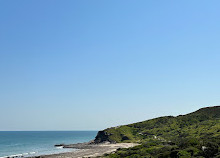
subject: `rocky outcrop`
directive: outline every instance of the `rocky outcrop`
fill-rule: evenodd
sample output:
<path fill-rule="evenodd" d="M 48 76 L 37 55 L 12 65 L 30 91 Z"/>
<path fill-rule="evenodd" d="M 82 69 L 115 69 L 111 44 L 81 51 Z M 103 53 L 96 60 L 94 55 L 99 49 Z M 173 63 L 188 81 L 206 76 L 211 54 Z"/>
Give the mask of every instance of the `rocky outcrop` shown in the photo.
<path fill-rule="evenodd" d="M 112 143 L 117 143 L 109 138 L 109 136 L 112 134 L 107 133 L 104 129 L 103 131 L 99 131 L 96 137 L 95 138 L 94 143 L 98 144 L 99 143 L 109 142 Z"/>

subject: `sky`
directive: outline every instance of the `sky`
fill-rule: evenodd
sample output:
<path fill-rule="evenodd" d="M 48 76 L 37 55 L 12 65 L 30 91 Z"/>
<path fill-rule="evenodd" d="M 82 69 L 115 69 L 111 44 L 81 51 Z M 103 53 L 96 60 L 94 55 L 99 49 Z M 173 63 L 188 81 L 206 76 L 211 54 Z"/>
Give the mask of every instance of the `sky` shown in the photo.
<path fill-rule="evenodd" d="M 0 130 L 101 130 L 109 127 L 141 121 L 161 116 L 186 114 L 203 107 L 220 105 L 219 91 L 220 87 L 220 18 L 219 1 L 191 0 L 179 1 L 165 0 L 113 0 L 109 1 L 97 0 L 24 0 L 20 1 L 14 0 L 0 0 Z"/>

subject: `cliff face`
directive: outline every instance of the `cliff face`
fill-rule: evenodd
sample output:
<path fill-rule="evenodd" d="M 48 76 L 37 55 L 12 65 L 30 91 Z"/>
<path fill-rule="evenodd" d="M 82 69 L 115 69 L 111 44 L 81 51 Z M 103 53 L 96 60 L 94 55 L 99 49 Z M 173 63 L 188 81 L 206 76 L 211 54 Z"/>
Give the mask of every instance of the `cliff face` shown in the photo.
<path fill-rule="evenodd" d="M 181 137 L 184 138 L 191 137 L 198 138 L 211 137 L 219 139 L 220 135 L 219 128 L 220 130 L 220 106 L 213 107 L 203 108 L 191 113 L 185 115 L 181 115 L 176 117 L 170 116 L 165 117 L 161 117 L 145 121 L 118 127 L 114 127 L 106 129 L 102 131 L 99 131 L 94 141 L 96 143 L 100 143 L 108 141 L 112 143 L 119 142 L 141 142 L 147 139 L 156 137 L 161 139 L 168 140 Z"/>
<path fill-rule="evenodd" d="M 96 137 L 95 138 L 94 142 L 97 143 L 109 142 L 113 143 L 116 141 L 112 141 L 109 137 L 111 135 L 106 132 L 108 131 L 102 130 L 104 131 L 99 131 Z"/>

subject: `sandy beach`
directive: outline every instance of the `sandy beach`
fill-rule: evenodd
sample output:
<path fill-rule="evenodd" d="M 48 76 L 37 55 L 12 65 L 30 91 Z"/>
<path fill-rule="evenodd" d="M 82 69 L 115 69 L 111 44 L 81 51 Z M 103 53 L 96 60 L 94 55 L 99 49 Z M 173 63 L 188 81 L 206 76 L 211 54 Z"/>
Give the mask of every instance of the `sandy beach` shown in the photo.
<path fill-rule="evenodd" d="M 45 155 L 34 157 L 37 158 L 79 158 L 83 157 L 85 158 L 92 157 L 101 156 L 107 153 L 110 153 L 115 151 L 119 148 L 126 148 L 133 147 L 139 144 L 131 143 L 119 143 L 113 144 L 109 143 L 95 144 L 85 144 L 81 143 L 83 144 L 74 144 L 65 146 L 65 147 L 70 148 L 78 148 L 79 150 L 72 152 L 63 153 L 51 155 Z"/>

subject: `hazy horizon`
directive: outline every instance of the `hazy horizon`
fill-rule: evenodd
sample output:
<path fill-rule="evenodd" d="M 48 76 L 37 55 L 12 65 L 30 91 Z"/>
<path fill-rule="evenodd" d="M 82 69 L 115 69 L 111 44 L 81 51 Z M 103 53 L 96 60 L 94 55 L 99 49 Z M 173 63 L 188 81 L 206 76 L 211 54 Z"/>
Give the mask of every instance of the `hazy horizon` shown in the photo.
<path fill-rule="evenodd" d="M 33 131 L 64 130 L 99 130 L 115 126 L 137 122 L 161 116 L 186 114 L 203 107 L 219 105 L 220 73 L 220 55 L 219 38 L 220 30 L 219 9 L 220 1 L 215 0 L 211 1 L 188 0 L 184 1 L 143 1 L 120 0 L 104 1 L 98 0 L 90 1 L 86 0 L 78 1 L 43 0 L 33 1 L 0 0 L 0 7 L 0 127 L 0 131 Z"/>
<path fill-rule="evenodd" d="M 66 129 L 60 130 L 56 130 L 50 129 L 52 130 L 13 130 L 9 131 L 5 130 L 0 130 L 0 132 L 55 132 L 70 131 L 95 131 L 99 132 L 97 131 L 102 130 L 104 129 L 100 129 L 88 130 L 90 129 L 84 130 L 76 130 L 78 129 L 73 130 L 69 129 L 65 130 Z M 181 114 L 177 115 L 165 115 L 168 116 L 173 116 L 175 117 L 181 115 L 186 115 L 184 114 Z M 128 122 L 127 124 L 115 125 L 115 127 L 118 126 L 130 124 Z M 197 110 L 189 112 L 190 113 L 185 113 L 188 114 L 194 112 L 198 110 L 199 110 L 198 108 Z M 154 117 L 152 118 L 147 119 L 148 120 L 153 119 L 158 117 Z M 213 106 L 207 106 L 210 107 L 218 106 L 220 105 L 215 105 Z M 142 121 L 146 121 L 146 118 L 145 120 L 139 120 L 140 122 Z M 208 108 L 206 107 L 201 107 L 200 109 L 203 108 Z M 138 123 L 136 122 L 129 122 L 132 123 Z M 162 116 L 157 116 L 160 117 Z M 109 128 L 108 126 L 107 128 Z"/>

